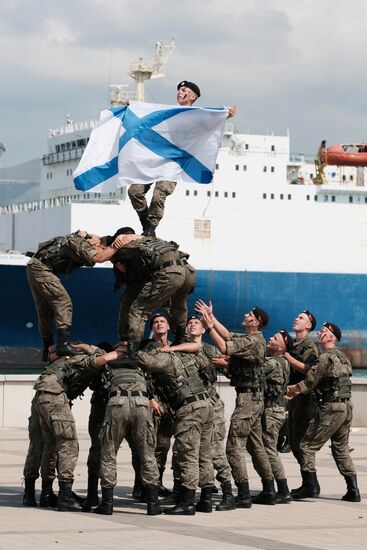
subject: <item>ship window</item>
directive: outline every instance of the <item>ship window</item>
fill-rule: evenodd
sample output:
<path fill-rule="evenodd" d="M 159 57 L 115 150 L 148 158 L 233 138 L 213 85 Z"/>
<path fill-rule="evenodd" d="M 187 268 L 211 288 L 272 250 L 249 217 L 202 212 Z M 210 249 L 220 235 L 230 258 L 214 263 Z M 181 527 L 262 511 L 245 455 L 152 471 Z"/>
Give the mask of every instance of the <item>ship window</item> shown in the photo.
<path fill-rule="evenodd" d="M 364 197 L 364 202 L 367 203 L 367 197 Z"/>
<path fill-rule="evenodd" d="M 275 151 L 275 145 L 271 145 L 271 151 Z"/>
<path fill-rule="evenodd" d="M 211 235 L 211 224 L 210 220 L 195 220 L 194 223 L 194 237 L 197 238 L 204 238 L 209 239 Z"/>
<path fill-rule="evenodd" d="M 247 171 L 247 165 L 243 165 L 243 171 Z"/>
<path fill-rule="evenodd" d="M 194 190 L 194 196 L 197 196 L 198 193 L 197 190 Z"/>
<path fill-rule="evenodd" d="M 71 143 L 69 142 L 67 142 L 66 145 L 67 150 L 69 150 L 71 147 Z"/>
<path fill-rule="evenodd" d="M 227 198 L 228 198 L 228 192 L 224 192 L 224 197 Z"/>
<path fill-rule="evenodd" d="M 267 194 L 265 193 L 263 193 L 263 199 L 266 199 L 267 198 Z"/>
<path fill-rule="evenodd" d="M 271 168 L 271 172 L 274 172 L 275 171 L 275 167 L 273 165 Z"/>
<path fill-rule="evenodd" d="M 280 199 L 283 200 L 284 199 L 284 195 L 282 194 L 280 194 Z"/>
<path fill-rule="evenodd" d="M 332 196 L 331 199 L 332 202 L 335 202 L 335 196 Z"/>
<path fill-rule="evenodd" d="M 353 181 L 354 177 L 353 179 L 353 175 L 350 175 L 350 181 Z"/>
<path fill-rule="evenodd" d="M 346 181 L 346 175 L 343 174 L 342 177 L 342 181 Z"/>
<path fill-rule="evenodd" d="M 57 153 L 60 152 L 60 145 L 56 145 L 55 148 Z"/>
<path fill-rule="evenodd" d="M 232 198 L 235 198 L 236 197 L 236 193 L 234 192 L 232 192 Z"/>
<path fill-rule="evenodd" d="M 249 149 L 249 145 L 247 144 L 245 144 L 245 149 L 248 150 Z"/>
<path fill-rule="evenodd" d="M 210 197 L 211 195 L 211 191 L 207 191 L 207 196 Z"/>
<path fill-rule="evenodd" d="M 287 200 L 291 200 L 291 194 L 288 194 L 287 198 L 289 199 Z"/>
<path fill-rule="evenodd" d="M 190 195 L 190 191 L 188 190 L 186 190 L 186 196 L 189 196 Z"/>
<path fill-rule="evenodd" d="M 85 145 L 86 144 L 86 140 L 84 139 L 81 139 L 77 140 L 77 145 L 81 147 Z"/>
<path fill-rule="evenodd" d="M 220 169 L 219 168 L 219 164 L 216 164 L 216 170 Z"/>
<path fill-rule="evenodd" d="M 218 191 L 215 192 L 215 197 L 218 197 L 219 195 Z"/>
<path fill-rule="evenodd" d="M 311 172 L 310 175 L 310 179 L 313 180 L 314 176 Z"/>
<path fill-rule="evenodd" d="M 264 166 L 263 168 L 263 172 L 266 172 L 267 170 L 267 166 Z"/>
<path fill-rule="evenodd" d="M 310 200 L 310 195 L 307 195 L 306 198 L 306 200 Z"/>
<path fill-rule="evenodd" d="M 318 196 L 316 194 L 314 197 L 315 202 L 319 201 L 318 200 Z"/>
<path fill-rule="evenodd" d="M 238 171 L 239 170 L 239 166 L 237 163 L 235 166 L 235 170 Z"/>
<path fill-rule="evenodd" d="M 353 196 L 349 196 L 349 203 L 353 203 Z"/>
<path fill-rule="evenodd" d="M 272 199 L 274 199 L 274 194 L 271 194 L 270 197 Z"/>
<path fill-rule="evenodd" d="M 72 148 L 76 148 L 76 141 L 73 141 L 71 142 Z"/>
<path fill-rule="evenodd" d="M 64 143 L 60 145 L 61 149 L 61 151 L 65 151 L 66 148 Z"/>
<path fill-rule="evenodd" d="M 324 202 L 327 202 L 328 200 L 328 195 L 324 195 Z"/>

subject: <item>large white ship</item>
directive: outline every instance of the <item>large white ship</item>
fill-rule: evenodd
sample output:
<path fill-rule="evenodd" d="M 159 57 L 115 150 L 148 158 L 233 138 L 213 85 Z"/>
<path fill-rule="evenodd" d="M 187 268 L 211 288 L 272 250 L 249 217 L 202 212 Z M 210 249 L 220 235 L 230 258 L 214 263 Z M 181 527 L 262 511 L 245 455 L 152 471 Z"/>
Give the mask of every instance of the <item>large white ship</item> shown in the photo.
<path fill-rule="evenodd" d="M 212 299 L 219 318 L 231 329 L 238 330 L 245 310 L 257 304 L 271 313 L 268 332 L 291 327 L 293 317 L 306 307 L 316 315 L 319 324 L 329 320 L 341 326 L 345 335 L 344 343 L 351 348 L 355 365 L 365 365 L 367 293 L 367 192 L 365 168 L 325 166 L 326 183 L 317 186 L 315 165 L 302 158 L 291 158 L 289 134 L 238 134 L 232 124 L 226 125 L 212 184 L 180 184 L 166 202 L 165 215 L 157 230 L 157 236 L 178 242 L 181 249 L 190 252 L 190 261 L 198 270 L 196 292 L 191 296 L 190 305 L 197 298 Z M 82 193 L 75 190 L 72 175 L 82 155 L 95 122 L 76 123 L 69 118 L 65 126 L 50 131 L 47 153 L 42 157 L 41 196 L 39 201 L 0 207 L 0 248 L 4 250 L 35 250 L 38 242 L 82 228 L 99 235 L 111 234 L 121 225 L 130 225 L 140 232 L 139 220 L 131 205 L 125 188 L 107 195 L 92 192 Z M 74 301 L 73 336 L 91 341 L 116 338 L 116 322 L 119 297 L 112 294 L 112 270 L 107 266 L 81 269 L 65 282 Z M 21 254 L 5 253 L 0 256 L 0 288 L 2 307 L 0 345 L 39 346 L 36 316 L 25 274 L 26 257 Z"/>

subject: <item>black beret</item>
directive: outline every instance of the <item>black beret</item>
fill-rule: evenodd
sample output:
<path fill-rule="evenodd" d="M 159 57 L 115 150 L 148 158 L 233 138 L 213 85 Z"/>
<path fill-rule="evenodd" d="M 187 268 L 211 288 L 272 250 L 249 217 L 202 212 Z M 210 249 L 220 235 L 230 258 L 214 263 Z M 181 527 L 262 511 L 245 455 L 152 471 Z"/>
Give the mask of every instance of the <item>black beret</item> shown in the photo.
<path fill-rule="evenodd" d="M 201 316 L 193 314 L 194 315 L 191 315 L 188 319 L 186 324 L 188 324 L 190 320 L 196 319 L 200 321 L 201 323 L 202 321 L 202 320 Z"/>
<path fill-rule="evenodd" d="M 182 87 L 186 87 L 190 89 L 199 97 L 201 96 L 201 93 L 199 87 L 195 84 L 191 82 L 184 80 L 177 85 L 177 90 L 178 90 Z"/>
<path fill-rule="evenodd" d="M 285 344 L 286 348 L 287 351 L 290 352 L 292 350 L 294 346 L 292 337 L 290 335 L 285 329 L 281 329 L 279 332 L 281 335 Z"/>
<path fill-rule="evenodd" d="M 317 323 L 316 319 L 312 313 L 308 310 L 305 310 L 300 313 L 303 313 L 307 315 L 311 323 L 311 329 L 314 330 L 315 328 Z"/>
<path fill-rule="evenodd" d="M 157 312 L 153 314 L 149 320 L 149 325 L 151 329 L 153 324 L 153 323 L 156 318 L 161 317 L 165 318 L 167 321 L 168 323 L 169 321 L 168 315 L 164 312 Z"/>
<path fill-rule="evenodd" d="M 266 326 L 268 324 L 269 320 L 269 316 L 267 312 L 261 308 L 256 306 L 252 309 L 252 311 L 257 319 L 259 320 L 262 326 Z"/>
<path fill-rule="evenodd" d="M 342 336 L 342 333 L 339 327 L 333 323 L 327 322 L 326 322 L 322 325 L 324 326 L 332 332 L 338 341 L 340 341 Z"/>

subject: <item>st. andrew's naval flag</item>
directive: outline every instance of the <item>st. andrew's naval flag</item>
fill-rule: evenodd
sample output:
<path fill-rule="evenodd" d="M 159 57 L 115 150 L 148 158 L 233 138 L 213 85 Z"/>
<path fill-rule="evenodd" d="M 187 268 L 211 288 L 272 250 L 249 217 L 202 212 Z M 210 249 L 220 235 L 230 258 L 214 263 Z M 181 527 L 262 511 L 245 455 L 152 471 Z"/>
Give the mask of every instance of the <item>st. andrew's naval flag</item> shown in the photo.
<path fill-rule="evenodd" d="M 137 183 L 150 183 L 162 180 L 186 182 L 211 183 L 221 138 L 229 109 L 214 109 L 174 106 L 135 102 L 131 102 L 126 106 L 102 111 L 99 122 L 92 132 L 87 146 L 74 175 L 75 186 L 78 190 L 108 193 L 123 185 Z"/>

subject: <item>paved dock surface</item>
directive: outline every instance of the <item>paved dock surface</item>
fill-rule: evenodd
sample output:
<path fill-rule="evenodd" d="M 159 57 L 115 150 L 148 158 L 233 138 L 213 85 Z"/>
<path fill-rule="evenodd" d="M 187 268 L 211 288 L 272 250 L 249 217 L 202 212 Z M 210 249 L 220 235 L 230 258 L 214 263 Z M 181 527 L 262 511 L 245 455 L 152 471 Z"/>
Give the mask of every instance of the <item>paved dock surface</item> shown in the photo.
<path fill-rule="evenodd" d="M 349 503 L 339 500 L 345 492 L 344 478 L 340 477 L 327 444 L 318 455 L 318 474 L 321 487 L 321 498 L 295 502 L 287 505 L 267 506 L 255 505 L 250 509 L 240 509 L 229 512 L 198 513 L 194 516 L 169 517 L 164 515 L 153 517 L 146 516 L 144 504 L 135 503 L 131 498 L 133 474 L 130 464 L 130 453 L 126 443 L 122 445 L 119 455 L 119 479 L 115 501 L 115 510 L 113 516 L 101 516 L 89 513 L 62 513 L 51 509 L 27 508 L 22 506 L 22 469 L 28 444 L 26 429 L 10 429 L 2 428 L 0 435 L 0 550 L 27 549 L 87 550 L 107 549 L 192 550 L 196 549 L 225 550 L 235 550 L 239 548 L 275 550 L 342 549 L 367 549 L 367 499 L 359 503 Z M 359 484 L 362 494 L 367 496 L 367 429 L 354 428 L 351 437 L 352 457 L 357 468 Z M 85 495 L 87 474 L 86 462 L 89 440 L 87 431 L 79 431 L 80 455 L 76 473 L 74 487 L 81 495 Z M 290 487 L 299 487 L 299 473 L 297 465 L 291 454 L 282 454 Z M 251 488 L 254 493 L 260 490 L 260 481 L 249 465 Z M 166 471 L 164 483 L 171 488 L 170 471 Z M 36 486 L 40 489 L 40 479 Z"/>

